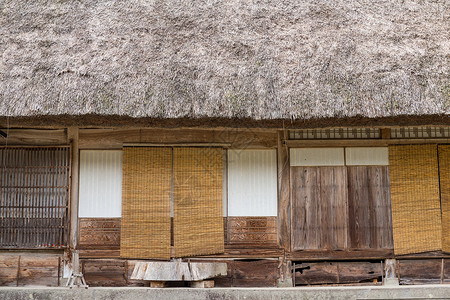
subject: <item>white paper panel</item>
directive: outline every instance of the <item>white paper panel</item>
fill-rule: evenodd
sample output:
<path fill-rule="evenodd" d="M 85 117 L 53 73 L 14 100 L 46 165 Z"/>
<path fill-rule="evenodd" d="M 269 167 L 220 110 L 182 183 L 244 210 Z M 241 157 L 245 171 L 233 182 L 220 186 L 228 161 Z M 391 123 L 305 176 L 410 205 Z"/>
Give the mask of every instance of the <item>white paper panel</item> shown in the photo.
<path fill-rule="evenodd" d="M 290 165 L 293 166 L 344 166 L 344 148 L 290 148 Z"/>
<path fill-rule="evenodd" d="M 352 147 L 350 148 L 346 148 L 346 165 L 389 165 L 388 156 L 388 147 Z"/>
<path fill-rule="evenodd" d="M 228 150 L 228 216 L 277 216 L 277 175 L 276 150 Z"/>
<path fill-rule="evenodd" d="M 122 174 L 122 151 L 98 150 L 82 150 L 80 153 L 80 171 L 79 204 L 79 217 L 121 217 Z"/>

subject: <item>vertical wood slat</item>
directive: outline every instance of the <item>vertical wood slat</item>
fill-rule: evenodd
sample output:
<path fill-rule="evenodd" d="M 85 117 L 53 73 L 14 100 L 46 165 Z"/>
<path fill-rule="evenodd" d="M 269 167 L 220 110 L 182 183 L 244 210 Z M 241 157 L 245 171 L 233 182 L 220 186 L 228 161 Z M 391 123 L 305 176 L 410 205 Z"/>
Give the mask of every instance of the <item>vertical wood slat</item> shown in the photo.
<path fill-rule="evenodd" d="M 392 215 L 394 248 L 395 255 L 441 250 L 442 246 L 441 213 L 439 191 L 439 185 L 437 153 L 437 145 L 428 144 L 426 145 L 411 145 L 389 146 L 389 157 L 391 192 Z"/>
<path fill-rule="evenodd" d="M 293 212 L 293 246 L 294 250 L 309 249 L 332 249 L 334 250 L 347 248 L 348 241 L 347 236 L 348 227 L 347 222 L 347 194 L 346 183 L 347 179 L 345 167 L 291 167 L 291 184 Z"/>
<path fill-rule="evenodd" d="M 122 187 L 123 191 L 122 202 L 121 237 L 120 256 L 128 258 L 139 258 L 170 259 L 170 234 L 171 222 L 170 211 L 172 164 L 172 150 L 168 148 L 134 147 L 123 147 L 123 182 Z"/>
<path fill-rule="evenodd" d="M 67 235 L 63 233 L 66 227 L 66 214 L 58 215 L 54 212 L 62 207 L 67 209 L 68 197 L 59 198 L 60 191 L 68 188 L 68 178 L 62 182 L 57 180 L 57 172 L 69 168 L 68 161 L 61 161 L 58 157 L 58 153 L 68 153 L 68 147 L 9 147 L 0 149 L 1 153 L 1 166 L 0 194 L 2 199 L 0 203 L 1 229 L 0 247 L 9 248 L 63 247 Z"/>
<path fill-rule="evenodd" d="M 388 249 L 393 247 L 392 234 L 392 226 L 390 204 L 388 166 L 359 166 L 357 167 L 348 167 L 349 229 L 350 247 L 356 249 L 383 248 Z"/>
<path fill-rule="evenodd" d="M 219 148 L 173 148 L 173 155 L 174 217 L 174 241 L 175 257 L 212 254 L 224 252 L 223 209 L 222 199 L 223 195 L 223 150 Z"/>
<path fill-rule="evenodd" d="M 450 145 L 438 145 L 439 159 L 439 172 L 440 184 L 441 198 L 442 220 L 442 250 L 446 252 L 450 252 Z"/>

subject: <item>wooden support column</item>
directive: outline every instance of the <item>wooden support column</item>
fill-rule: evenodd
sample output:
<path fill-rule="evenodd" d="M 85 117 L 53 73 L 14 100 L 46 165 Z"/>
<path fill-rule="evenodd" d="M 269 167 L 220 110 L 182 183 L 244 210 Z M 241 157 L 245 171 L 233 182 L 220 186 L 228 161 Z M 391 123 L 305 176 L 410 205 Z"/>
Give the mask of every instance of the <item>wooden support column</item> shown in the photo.
<path fill-rule="evenodd" d="M 287 251 L 291 251 L 290 224 L 290 176 L 290 169 L 289 150 L 287 146 L 282 143 L 285 137 L 285 131 L 278 131 L 278 150 L 277 148 L 278 155 L 278 234 L 280 246 Z"/>
<path fill-rule="evenodd" d="M 399 281 L 397 267 L 397 261 L 394 259 L 386 259 L 385 262 L 385 268 L 384 273 L 385 271 L 384 280 L 384 285 L 388 286 L 399 285 Z"/>
<path fill-rule="evenodd" d="M 291 232 L 290 227 L 291 218 L 290 187 L 290 170 L 289 149 L 283 142 L 287 136 L 287 131 L 278 131 L 278 145 L 277 149 L 278 159 L 278 239 L 280 247 L 283 248 L 285 253 L 291 251 Z M 285 256 L 281 257 L 279 266 L 280 274 L 278 286 L 281 287 L 288 287 L 292 286 L 292 274 L 290 265 L 290 261 L 287 261 Z"/>
<path fill-rule="evenodd" d="M 74 127 L 70 127 L 68 130 L 68 139 L 71 145 L 71 175 L 70 180 L 71 184 L 70 199 L 70 209 L 69 213 L 70 217 L 69 232 L 69 246 L 71 250 L 77 249 L 78 245 L 78 201 L 79 179 L 79 132 L 78 128 Z M 74 273 L 78 273 L 80 270 L 73 270 Z M 72 265 L 77 266 L 78 262 Z"/>

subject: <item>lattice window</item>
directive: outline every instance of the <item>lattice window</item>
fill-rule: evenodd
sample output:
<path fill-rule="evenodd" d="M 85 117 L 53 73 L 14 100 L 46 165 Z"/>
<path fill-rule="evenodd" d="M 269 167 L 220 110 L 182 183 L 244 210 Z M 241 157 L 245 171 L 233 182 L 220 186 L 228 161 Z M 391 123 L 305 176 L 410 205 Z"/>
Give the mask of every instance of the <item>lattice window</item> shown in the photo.
<path fill-rule="evenodd" d="M 381 138 L 380 129 L 372 128 L 334 128 L 330 129 L 312 129 L 294 130 L 290 131 L 289 139 L 293 140 L 303 140 L 326 139 L 377 139 Z"/>
<path fill-rule="evenodd" d="M 405 138 L 405 139 L 428 138 L 450 138 L 450 127 L 408 127 L 404 128 L 391 128 L 391 139 L 401 139 Z"/>
<path fill-rule="evenodd" d="M 0 248 L 32 248 L 51 247 L 60 248 L 65 246 L 68 232 L 67 223 L 69 191 L 70 154 L 69 147 L 36 147 L 32 148 L 16 147 L 2 147 L 0 151 Z"/>

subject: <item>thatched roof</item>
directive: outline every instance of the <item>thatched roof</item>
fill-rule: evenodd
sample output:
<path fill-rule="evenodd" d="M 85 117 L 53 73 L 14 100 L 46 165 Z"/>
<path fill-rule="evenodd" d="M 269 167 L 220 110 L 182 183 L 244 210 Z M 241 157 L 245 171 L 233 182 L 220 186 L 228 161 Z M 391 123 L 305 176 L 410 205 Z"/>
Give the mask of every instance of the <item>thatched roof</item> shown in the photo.
<path fill-rule="evenodd" d="M 248 118 L 252 120 L 345 118 L 358 116 L 366 118 L 391 117 L 402 115 L 447 117 L 450 112 L 450 2 L 446 0 L 386 0 L 382 1 L 364 0 L 245 1 L 149 0 L 111 1 L 77 0 L 1 0 L 0 8 L 0 116 L 85 115 L 117 115 L 128 118 Z"/>

